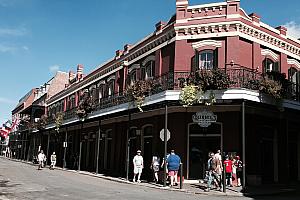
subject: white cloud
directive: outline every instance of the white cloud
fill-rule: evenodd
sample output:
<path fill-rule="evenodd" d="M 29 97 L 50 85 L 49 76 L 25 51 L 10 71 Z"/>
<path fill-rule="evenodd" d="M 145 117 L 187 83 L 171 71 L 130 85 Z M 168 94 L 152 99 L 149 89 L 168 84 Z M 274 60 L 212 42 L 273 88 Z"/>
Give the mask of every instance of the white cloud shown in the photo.
<path fill-rule="evenodd" d="M 54 65 L 49 67 L 50 72 L 53 72 L 51 73 L 59 71 L 60 67 L 59 65 Z"/>
<path fill-rule="evenodd" d="M 23 46 L 22 49 L 26 51 L 29 51 L 29 47 L 25 46 Z"/>
<path fill-rule="evenodd" d="M 0 97 L 0 103 L 9 104 L 16 104 L 17 102 L 13 100 L 2 97 Z"/>
<path fill-rule="evenodd" d="M 28 33 L 27 29 L 26 29 L 22 27 L 23 28 L 0 28 L 0 36 L 22 36 L 27 34 Z"/>
<path fill-rule="evenodd" d="M 16 2 L 16 0 L 0 0 L 0 6 L 4 7 L 13 6 Z"/>
<path fill-rule="evenodd" d="M 12 53 L 16 52 L 17 48 L 13 46 L 2 44 L 0 44 L 0 52 L 3 53 Z"/>
<path fill-rule="evenodd" d="M 287 28 L 288 35 L 290 35 L 298 39 L 299 37 L 300 39 L 300 24 L 298 24 L 294 21 L 291 21 L 287 23 L 283 26 Z"/>

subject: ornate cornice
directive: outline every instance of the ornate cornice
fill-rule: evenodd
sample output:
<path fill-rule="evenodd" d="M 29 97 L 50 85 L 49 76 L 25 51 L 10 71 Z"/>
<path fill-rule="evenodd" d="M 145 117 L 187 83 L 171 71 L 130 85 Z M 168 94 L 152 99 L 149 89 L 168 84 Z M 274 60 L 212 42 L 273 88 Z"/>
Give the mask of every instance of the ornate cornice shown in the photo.
<path fill-rule="evenodd" d="M 300 62 L 294 59 L 287 59 L 287 61 L 288 65 L 292 65 L 298 67 L 296 68 L 300 69 Z"/>
<path fill-rule="evenodd" d="M 279 56 L 272 51 L 273 50 L 267 49 L 262 49 L 261 52 L 262 57 L 263 56 L 267 56 L 271 57 L 274 61 L 278 61 L 279 60 Z"/>
<path fill-rule="evenodd" d="M 202 41 L 201 41 L 193 43 L 192 44 L 193 49 L 196 49 L 207 46 L 212 46 L 217 48 L 222 47 L 222 43 L 221 41 L 211 40 L 204 40 Z"/>

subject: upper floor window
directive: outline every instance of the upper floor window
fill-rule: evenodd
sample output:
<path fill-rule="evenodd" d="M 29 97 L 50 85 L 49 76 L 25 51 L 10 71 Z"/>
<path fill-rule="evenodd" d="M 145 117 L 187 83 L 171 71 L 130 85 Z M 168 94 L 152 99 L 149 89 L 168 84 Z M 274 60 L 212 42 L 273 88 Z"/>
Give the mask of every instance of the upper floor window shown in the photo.
<path fill-rule="evenodd" d="M 215 51 L 213 50 L 203 50 L 198 53 L 198 69 L 208 69 L 208 70 L 212 69 L 216 67 L 216 60 L 215 62 L 216 58 Z"/>
<path fill-rule="evenodd" d="M 130 72 L 129 75 L 129 84 L 132 85 L 135 81 L 136 83 L 137 78 L 137 74 L 136 70 L 134 70 Z"/>
<path fill-rule="evenodd" d="M 274 62 L 274 61 L 268 58 L 266 58 L 263 62 L 263 71 L 264 73 L 269 72 L 275 71 L 278 72 L 280 71 L 279 67 L 279 63 L 278 62 Z"/>
<path fill-rule="evenodd" d="M 288 78 L 291 82 L 296 83 L 300 82 L 300 79 L 299 81 L 297 76 L 299 76 L 299 72 L 293 67 L 291 67 L 288 71 Z"/>
<path fill-rule="evenodd" d="M 145 64 L 146 65 L 142 67 L 142 79 L 145 80 L 146 80 L 150 78 L 154 77 L 155 73 L 155 61 L 153 60 L 149 61 Z"/>
<path fill-rule="evenodd" d="M 114 95 L 115 84 L 114 83 L 114 79 L 108 82 L 108 96 L 110 96 Z"/>

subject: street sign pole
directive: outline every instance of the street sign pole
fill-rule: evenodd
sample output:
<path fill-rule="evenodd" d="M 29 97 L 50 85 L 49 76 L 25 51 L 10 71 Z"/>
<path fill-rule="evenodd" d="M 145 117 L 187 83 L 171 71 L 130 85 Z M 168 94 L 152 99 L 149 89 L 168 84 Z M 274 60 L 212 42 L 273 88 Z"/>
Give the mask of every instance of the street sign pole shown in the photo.
<path fill-rule="evenodd" d="M 165 110 L 165 121 L 164 136 L 164 177 L 163 175 L 164 179 L 164 187 L 166 187 L 166 177 L 167 165 L 166 160 L 167 162 L 166 156 L 167 158 L 167 134 L 168 118 L 168 108 L 167 103 L 166 101 Z"/>

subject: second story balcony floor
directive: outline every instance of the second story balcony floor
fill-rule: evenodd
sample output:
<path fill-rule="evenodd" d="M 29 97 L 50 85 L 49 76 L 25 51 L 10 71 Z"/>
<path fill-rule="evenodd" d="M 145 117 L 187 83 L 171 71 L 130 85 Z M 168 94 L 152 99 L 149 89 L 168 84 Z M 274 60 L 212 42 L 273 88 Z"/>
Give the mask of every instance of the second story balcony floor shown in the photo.
<path fill-rule="evenodd" d="M 128 80 L 126 90 L 118 93 L 105 93 L 99 94 L 101 88 L 94 88 L 91 90 L 85 90 L 79 99 L 78 105 L 68 109 L 61 108 L 48 109 L 48 123 L 51 124 L 55 123 L 57 113 L 61 113 L 61 122 L 62 124 L 68 121 L 77 121 L 83 118 L 92 118 L 118 112 L 124 111 L 130 108 L 137 107 L 142 110 L 142 106 L 153 104 L 167 100 L 181 101 L 181 97 L 185 87 L 193 85 L 202 90 L 202 96 L 198 98 L 209 99 L 213 91 L 215 100 L 222 99 L 244 99 L 257 102 L 269 104 L 274 104 L 276 99 L 284 100 L 290 102 L 299 106 L 300 98 L 300 85 L 292 79 L 288 80 L 283 73 L 275 72 L 268 72 L 264 74 L 257 72 L 257 70 L 244 67 L 237 65 L 228 65 L 220 69 L 189 71 L 181 71 L 169 72 L 159 76 L 133 82 Z"/>

